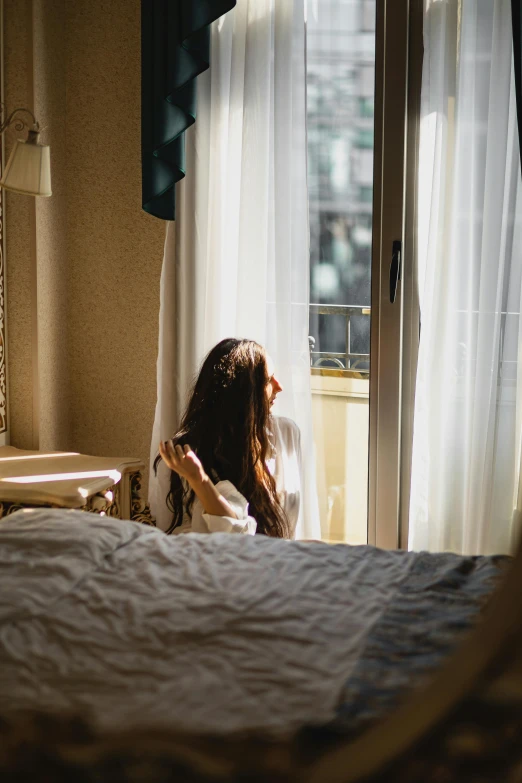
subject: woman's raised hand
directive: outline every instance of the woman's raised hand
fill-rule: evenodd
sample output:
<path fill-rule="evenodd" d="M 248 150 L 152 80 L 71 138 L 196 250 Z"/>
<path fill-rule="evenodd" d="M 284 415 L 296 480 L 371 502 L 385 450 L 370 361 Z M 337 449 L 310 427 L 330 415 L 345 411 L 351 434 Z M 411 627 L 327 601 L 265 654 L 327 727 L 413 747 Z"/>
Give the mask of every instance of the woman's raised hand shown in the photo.
<path fill-rule="evenodd" d="M 168 467 L 176 472 L 182 477 L 191 485 L 206 482 L 207 476 L 201 462 L 195 453 L 187 443 L 183 446 L 174 444 L 172 440 L 168 440 L 160 443 L 159 448 L 160 453 L 163 460 Z"/>
<path fill-rule="evenodd" d="M 238 519 L 236 512 L 228 502 L 219 492 L 204 470 L 202 463 L 187 443 L 184 447 L 174 444 L 172 440 L 160 443 L 159 449 L 162 459 L 169 468 L 176 472 L 188 482 L 202 505 L 205 513 L 215 516 L 224 516 Z"/>

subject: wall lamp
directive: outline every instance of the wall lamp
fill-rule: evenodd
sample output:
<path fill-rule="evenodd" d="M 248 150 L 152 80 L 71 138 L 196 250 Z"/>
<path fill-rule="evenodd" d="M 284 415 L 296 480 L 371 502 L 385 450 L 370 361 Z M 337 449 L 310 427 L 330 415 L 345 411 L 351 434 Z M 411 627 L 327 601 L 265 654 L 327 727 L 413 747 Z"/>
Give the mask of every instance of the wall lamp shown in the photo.
<path fill-rule="evenodd" d="M 0 187 L 18 193 L 35 196 L 51 196 L 50 147 L 39 143 L 40 126 L 32 112 L 24 108 L 16 108 L 0 125 L 0 136 L 13 123 L 17 131 L 21 131 L 27 128 L 28 134 L 26 140 L 17 140 L 12 151 L 0 182 Z M 30 115 L 32 121 L 31 125 L 19 117 L 20 112 Z"/>

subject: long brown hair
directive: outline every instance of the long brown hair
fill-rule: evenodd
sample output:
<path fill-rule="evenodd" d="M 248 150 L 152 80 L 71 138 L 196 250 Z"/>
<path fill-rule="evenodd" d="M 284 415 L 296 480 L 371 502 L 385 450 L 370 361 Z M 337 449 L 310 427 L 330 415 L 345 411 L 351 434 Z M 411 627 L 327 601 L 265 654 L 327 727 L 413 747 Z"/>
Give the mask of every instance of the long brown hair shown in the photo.
<path fill-rule="evenodd" d="M 269 382 L 265 351 L 259 344 L 250 340 L 229 338 L 222 341 L 211 350 L 204 362 L 194 386 L 179 429 L 173 437 L 174 444 L 189 444 L 201 461 L 206 472 L 214 480 L 229 480 L 249 502 L 249 513 L 257 520 L 257 532 L 273 537 L 285 538 L 290 536 L 288 520 L 278 500 L 275 482 L 265 463 L 272 449 L 268 435 L 270 408 L 265 386 Z M 195 495 L 175 471 L 171 471 L 170 490 L 167 497 L 167 505 L 173 513 L 173 521 L 167 532 L 171 532 L 182 523 L 184 513 L 191 514 Z M 156 457 L 155 468 L 161 458 Z"/>

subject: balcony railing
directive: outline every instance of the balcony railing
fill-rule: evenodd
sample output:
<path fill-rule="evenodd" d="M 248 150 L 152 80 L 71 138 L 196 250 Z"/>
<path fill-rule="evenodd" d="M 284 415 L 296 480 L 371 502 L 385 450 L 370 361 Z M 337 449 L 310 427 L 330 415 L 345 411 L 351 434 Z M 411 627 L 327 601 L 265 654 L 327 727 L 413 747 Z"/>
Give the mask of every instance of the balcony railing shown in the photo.
<path fill-rule="evenodd" d="M 351 317 L 356 316 L 371 316 L 371 308 L 362 306 L 329 305 L 321 304 L 310 304 L 309 311 L 311 315 L 344 316 L 345 320 L 345 342 L 346 348 L 344 352 L 314 351 L 316 341 L 314 336 L 309 335 L 310 357 L 311 368 L 324 368 L 327 364 L 332 370 L 332 364 L 338 369 L 348 372 L 356 372 L 366 376 L 370 375 L 368 367 L 370 356 L 366 353 L 355 353 L 351 351 Z M 368 365 L 363 367 L 360 365 Z"/>
<path fill-rule="evenodd" d="M 310 304 L 309 311 L 311 315 L 344 316 L 345 320 L 345 342 L 346 348 L 344 352 L 315 351 L 316 338 L 312 335 L 309 336 L 310 362 L 312 368 L 321 369 L 334 369 L 343 371 L 347 373 L 354 372 L 359 376 L 369 376 L 369 368 L 370 355 L 365 353 L 356 353 L 351 351 L 351 326 L 350 319 L 354 316 L 371 316 L 371 308 L 363 306 L 330 305 L 322 304 Z M 520 318 L 520 313 L 508 311 L 492 312 L 473 310 L 457 310 L 457 314 L 468 317 L 481 315 L 501 316 L 500 333 L 500 343 L 498 369 L 499 382 L 511 381 L 515 383 L 518 364 L 518 358 L 511 352 L 512 358 L 506 358 L 504 347 L 507 318 L 512 317 Z M 468 375 L 475 377 L 477 371 L 469 366 L 470 361 L 467 356 L 467 346 L 464 342 L 460 344 L 459 358 L 453 375 L 458 378 Z"/>

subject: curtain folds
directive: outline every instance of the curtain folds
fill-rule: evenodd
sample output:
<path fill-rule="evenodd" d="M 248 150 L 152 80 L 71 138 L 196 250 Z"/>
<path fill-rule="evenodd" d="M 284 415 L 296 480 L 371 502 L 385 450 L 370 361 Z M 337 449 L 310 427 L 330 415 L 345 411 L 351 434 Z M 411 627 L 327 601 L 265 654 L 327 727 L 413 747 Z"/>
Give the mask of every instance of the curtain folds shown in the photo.
<path fill-rule="evenodd" d="M 522 284 L 522 196 L 513 57 L 510 0 L 486 2 L 426 2 L 424 32 L 424 54 L 419 162 L 418 246 L 421 328 L 415 409 L 409 546 L 413 549 L 448 550 L 472 554 L 511 551 L 513 543 L 513 513 L 517 506 L 522 426 L 521 298 Z"/>
<path fill-rule="evenodd" d="M 141 0 L 142 66 L 142 209 L 157 217 L 167 220 L 175 219 L 175 185 L 185 174 L 184 132 L 196 119 L 196 77 L 209 67 L 209 24 L 236 5 L 234 0 Z"/>
<path fill-rule="evenodd" d="M 206 352 L 221 339 L 228 336 L 253 338 L 266 346 L 273 358 L 284 389 L 274 413 L 292 417 L 300 426 L 305 460 L 304 519 L 296 537 L 320 538 L 313 452 L 308 334 L 309 266 L 307 176 L 304 0 L 238 0 L 235 10 L 212 25 L 212 68 L 198 80 L 198 121 L 187 135 L 187 176 L 179 185 L 179 215 L 175 226 L 168 226 L 163 273 L 158 370 L 158 400 L 151 453 L 156 454 L 158 441 L 174 432 L 186 400 L 187 390 Z M 158 480 L 151 476 L 151 504 L 163 527 L 169 516 L 163 507 L 168 477 L 160 475 Z"/>
<path fill-rule="evenodd" d="M 522 23 L 521 0 L 511 0 L 512 21 L 513 33 L 513 56 L 515 79 L 519 143 L 519 149 L 522 154 Z"/>
<path fill-rule="evenodd" d="M 522 161 L 522 21 L 521 4 L 520 0 L 511 0 L 512 21 L 513 33 L 513 58 L 517 113 L 519 148 L 520 155 Z M 517 427 L 517 434 L 519 439 L 518 446 L 518 487 L 516 499 L 516 504 L 513 517 L 513 536 L 514 542 L 522 536 L 522 444 L 520 440 L 522 437 L 522 426 Z"/>

